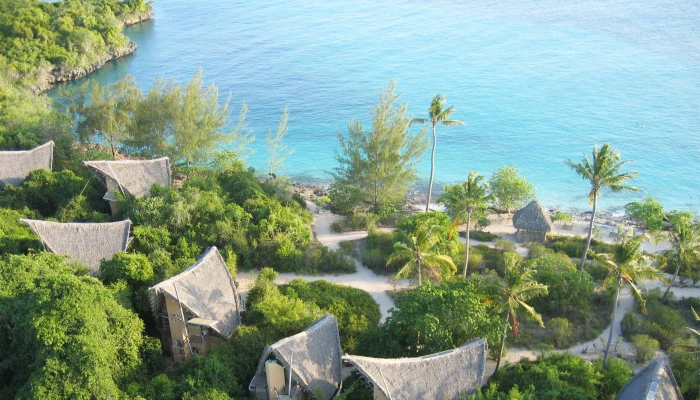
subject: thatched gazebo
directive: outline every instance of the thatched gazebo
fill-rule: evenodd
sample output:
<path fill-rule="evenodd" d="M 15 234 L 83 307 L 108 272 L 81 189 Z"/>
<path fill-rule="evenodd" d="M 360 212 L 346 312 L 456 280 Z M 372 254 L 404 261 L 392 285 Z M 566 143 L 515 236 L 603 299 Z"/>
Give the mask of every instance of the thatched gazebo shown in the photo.
<path fill-rule="evenodd" d="M 187 359 L 194 353 L 203 355 L 208 353 L 211 346 L 221 343 L 230 337 L 241 322 L 242 303 L 227 265 L 216 247 L 210 247 L 196 263 L 183 272 L 148 289 L 149 303 L 166 348 L 170 348 L 177 362 Z"/>
<path fill-rule="evenodd" d="M 22 183 L 31 170 L 42 169 L 52 170 L 54 142 L 50 141 L 42 145 L 27 151 L 0 151 L 0 188 L 10 184 L 16 186 Z"/>
<path fill-rule="evenodd" d="M 679 387 L 672 372 L 671 368 L 667 360 L 663 359 L 656 359 L 633 376 L 616 396 L 615 400 L 636 400 L 640 399 L 659 400 L 682 400 Z"/>
<path fill-rule="evenodd" d="M 123 194 L 128 194 L 137 198 L 150 196 L 150 189 L 153 184 L 158 184 L 162 186 L 171 186 L 171 175 L 169 159 L 165 157 L 157 159 L 151 160 L 144 160 L 86 161 L 83 163 L 100 177 L 107 188 L 107 192 L 104 197 L 105 200 L 109 201 L 113 215 L 116 211 L 116 198 L 115 194 L 117 191 Z"/>
<path fill-rule="evenodd" d="M 548 212 L 537 200 L 533 200 L 528 205 L 514 213 L 513 218 L 513 225 L 517 230 L 516 237 L 519 242 L 535 242 L 544 243 L 548 234 L 553 230 L 553 225 Z"/>
<path fill-rule="evenodd" d="M 351 362 L 374 386 L 374 399 L 380 400 L 387 399 L 396 400 L 407 399 L 456 399 L 473 394 L 481 387 L 486 363 L 486 339 L 476 339 L 457 348 L 439 353 L 415 358 L 391 359 L 383 359 L 355 356 L 345 356 L 344 360 Z"/>
<path fill-rule="evenodd" d="M 249 390 L 252 396 L 260 400 L 277 399 L 276 394 L 283 395 L 288 395 L 293 399 L 312 399 L 325 400 L 330 399 L 339 392 L 342 379 L 341 372 L 342 366 L 341 351 L 337 319 L 332 314 L 326 314 L 303 332 L 281 340 L 274 344 L 265 348 L 256 373 L 249 386 Z"/>
<path fill-rule="evenodd" d="M 63 223 L 47 221 L 26 219 L 19 220 L 28 225 L 44 244 L 46 250 L 58 254 L 65 254 L 87 266 L 93 275 L 99 274 L 100 263 L 104 259 L 111 259 L 117 252 L 125 251 L 130 240 L 129 236 L 131 221 L 127 219 L 123 221 L 110 223 Z"/>

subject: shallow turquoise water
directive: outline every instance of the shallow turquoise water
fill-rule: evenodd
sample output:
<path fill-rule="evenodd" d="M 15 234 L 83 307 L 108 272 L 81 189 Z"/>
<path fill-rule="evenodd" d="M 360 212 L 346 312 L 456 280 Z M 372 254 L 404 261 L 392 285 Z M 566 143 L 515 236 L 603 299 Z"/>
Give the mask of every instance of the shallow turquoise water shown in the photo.
<path fill-rule="evenodd" d="M 134 54 L 109 64 L 92 76 L 108 84 L 130 73 L 147 89 L 158 75 L 187 81 L 200 65 L 208 82 L 215 82 L 223 95 L 232 92 L 232 104 L 248 103 L 250 127 L 258 137 L 248 162 L 259 169 L 265 166 L 264 135 L 275 128 L 286 104 L 291 112 L 286 145 L 297 152 L 287 159 L 285 173 L 309 181 L 324 181 L 335 164 L 336 132 L 344 132 L 353 117 L 369 123 L 369 111 L 384 86 L 394 77 L 413 116 L 425 116 L 432 96 L 440 92 L 457 108 L 454 117 L 467 123 L 465 127 L 438 128 L 436 179 L 438 185 L 462 182 L 472 169 L 489 176 L 496 167 L 513 163 L 537 186 L 539 198 L 548 206 L 587 208 L 587 184 L 561 162 L 567 157 L 577 161 L 597 143 L 609 142 L 641 172 L 635 184 L 670 208 L 700 210 L 700 172 L 700 7 L 694 0 L 580 1 L 573 5 L 551 0 L 533 1 L 370 1 L 366 0 L 266 2 L 161 0 L 154 3 L 155 19 L 125 31 L 140 46 Z M 601 208 L 613 210 L 642 195 L 603 194 Z M 427 152 L 420 173 L 427 179 L 430 159 Z"/>

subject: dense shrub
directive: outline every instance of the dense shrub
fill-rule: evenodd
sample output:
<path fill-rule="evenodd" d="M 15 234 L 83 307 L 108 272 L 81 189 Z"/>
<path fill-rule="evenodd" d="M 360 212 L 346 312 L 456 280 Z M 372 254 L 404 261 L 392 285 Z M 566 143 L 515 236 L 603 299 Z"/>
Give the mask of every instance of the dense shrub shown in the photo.
<path fill-rule="evenodd" d="M 306 303 L 314 304 L 323 312 L 335 315 L 338 320 L 342 348 L 347 352 L 352 352 L 357 344 L 359 335 L 363 332 L 378 325 L 381 315 L 379 307 L 370 294 L 362 290 L 335 284 L 322 280 L 309 282 L 299 279 L 295 279 L 287 285 L 280 286 L 281 293 L 290 297 L 300 299 Z"/>
<path fill-rule="evenodd" d="M 496 235 L 489 232 L 481 231 L 475 230 L 477 231 L 470 231 L 470 239 L 483 242 L 491 242 L 499 238 L 500 237 Z M 459 236 L 466 236 L 466 233 L 462 234 L 461 232 Z"/>
<path fill-rule="evenodd" d="M 551 337 L 554 347 L 559 348 L 568 348 L 570 338 L 573 332 L 574 327 L 572 325 L 566 318 L 552 318 L 547 324 L 547 328 L 551 331 L 552 335 Z"/>
<path fill-rule="evenodd" d="M 378 215 L 371 213 L 355 213 L 346 221 L 350 230 L 366 230 L 368 231 L 376 228 L 376 224 L 379 219 Z"/>
<path fill-rule="evenodd" d="M 592 364 L 583 359 L 568 353 L 563 354 L 554 354 L 542 357 L 535 361 L 524 360 L 514 365 L 499 370 L 491 379 L 488 386 L 480 393 L 469 398 L 475 400 L 503 400 L 515 398 L 530 399 L 613 399 L 622 388 L 632 374 L 632 370 L 624 361 L 609 359 L 610 368 L 604 368 L 600 362 Z"/>
<path fill-rule="evenodd" d="M 354 260 L 346 256 L 342 250 L 330 250 L 325 246 L 311 246 L 305 253 L 299 272 L 314 274 L 336 274 L 353 273 L 357 271 Z"/>
<path fill-rule="evenodd" d="M 629 340 L 635 335 L 644 334 L 658 341 L 659 345 L 662 350 L 667 350 L 673 345 L 674 341 L 682 337 L 685 332 L 685 328 L 689 323 L 681 316 L 677 310 L 663 303 L 661 291 L 657 289 L 646 294 L 645 298 L 646 302 L 647 314 L 643 316 L 638 307 L 633 311 L 628 312 L 623 319 L 621 323 L 622 331 L 624 337 Z"/>
<path fill-rule="evenodd" d="M 330 226 L 331 231 L 337 233 L 341 233 L 345 231 L 345 222 L 342 218 L 338 220 L 334 221 Z"/>
<path fill-rule="evenodd" d="M 395 274 L 400 267 L 400 263 L 396 262 L 387 265 L 387 260 L 393 252 L 394 234 L 389 232 L 377 232 L 370 232 L 364 241 L 364 243 L 360 245 L 359 258 L 362 263 L 373 271 L 378 274 Z"/>
<path fill-rule="evenodd" d="M 0 255 L 9 254 L 26 254 L 43 250 L 43 244 L 27 225 L 19 221 L 20 218 L 34 218 L 37 214 L 26 208 L 19 210 L 4 209 L 0 208 Z"/>
<path fill-rule="evenodd" d="M 645 363 L 652 359 L 656 351 L 659 347 L 659 342 L 647 335 L 641 334 L 639 335 L 635 335 L 631 337 L 631 341 L 635 349 L 635 361 L 640 364 Z"/>
<path fill-rule="evenodd" d="M 554 236 L 547 240 L 545 245 L 555 251 L 564 253 L 573 258 L 581 258 L 585 247 L 586 238 L 578 236 Z M 605 253 L 613 254 L 615 249 L 615 245 L 601 242 L 592 238 L 591 243 L 591 249 L 595 252 L 600 254 Z M 590 260 L 590 253 L 588 257 Z"/>

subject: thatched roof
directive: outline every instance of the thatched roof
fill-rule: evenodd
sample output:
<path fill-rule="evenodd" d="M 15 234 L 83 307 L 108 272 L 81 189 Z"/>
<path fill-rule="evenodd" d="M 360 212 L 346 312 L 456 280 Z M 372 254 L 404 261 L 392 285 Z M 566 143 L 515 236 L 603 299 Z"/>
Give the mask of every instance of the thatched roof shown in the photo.
<path fill-rule="evenodd" d="M 615 400 L 635 400 L 639 399 L 656 400 L 683 400 L 679 388 L 668 361 L 664 359 L 657 359 L 633 376 L 618 394 Z"/>
<path fill-rule="evenodd" d="M 212 328 L 216 333 L 225 338 L 229 338 L 240 323 L 240 312 L 242 308 L 236 288 L 226 263 L 216 247 L 210 247 L 196 263 L 183 272 L 148 289 L 148 295 L 151 309 L 155 316 L 161 315 L 166 295 L 181 302 L 182 307 L 198 318 L 218 321 Z"/>
<path fill-rule="evenodd" d="M 130 220 L 110 223 L 64 223 L 26 219 L 20 219 L 25 223 L 39 236 L 48 251 L 58 254 L 66 254 L 88 266 L 94 275 L 99 273 L 100 262 L 104 259 L 111 259 L 117 252 L 125 251 L 129 242 Z"/>
<path fill-rule="evenodd" d="M 265 362 L 273 356 L 288 372 L 290 368 L 290 362 L 293 357 L 292 374 L 293 380 L 301 386 L 305 392 L 315 398 L 315 394 L 319 392 L 323 393 L 325 399 L 330 399 L 336 392 L 340 386 L 342 379 L 341 373 L 342 365 L 342 358 L 337 319 L 332 314 L 326 314 L 303 332 L 281 340 L 265 348 L 257 370 L 256 377 L 265 373 Z"/>
<path fill-rule="evenodd" d="M 534 200 L 523 208 L 515 212 L 513 216 L 513 224 L 516 229 L 537 232 L 551 232 L 553 227 L 552 222 L 547 211 L 537 200 Z"/>
<path fill-rule="evenodd" d="M 36 169 L 44 169 L 51 170 L 52 168 L 54 141 L 50 141 L 31 150 L 25 151 L 0 151 L 0 189 L 8 184 L 19 185 L 26 177 L 30 172 Z"/>
<path fill-rule="evenodd" d="M 84 161 L 85 165 L 96 172 L 103 179 L 111 179 L 121 188 L 122 192 L 130 194 L 135 197 L 149 196 L 152 184 L 158 184 L 164 186 L 171 186 L 171 176 L 169 160 L 167 157 L 157 159 L 151 160 L 127 160 L 105 161 Z"/>
<path fill-rule="evenodd" d="M 472 394 L 481 387 L 486 361 L 485 355 L 486 339 L 476 339 L 455 349 L 417 358 L 389 359 L 381 359 L 357 356 L 345 356 L 344 359 L 353 363 L 361 373 L 385 394 L 390 400 L 411 399 L 457 399 L 461 396 Z"/>

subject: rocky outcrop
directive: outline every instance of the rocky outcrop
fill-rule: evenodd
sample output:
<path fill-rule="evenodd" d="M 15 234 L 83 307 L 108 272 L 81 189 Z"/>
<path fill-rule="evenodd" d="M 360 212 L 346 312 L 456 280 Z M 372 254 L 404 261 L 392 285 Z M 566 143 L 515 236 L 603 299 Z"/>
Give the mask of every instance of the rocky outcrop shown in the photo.
<path fill-rule="evenodd" d="M 137 24 L 147 20 L 150 20 L 154 15 L 153 11 L 148 13 L 131 16 L 123 20 L 124 26 L 128 26 Z"/>

